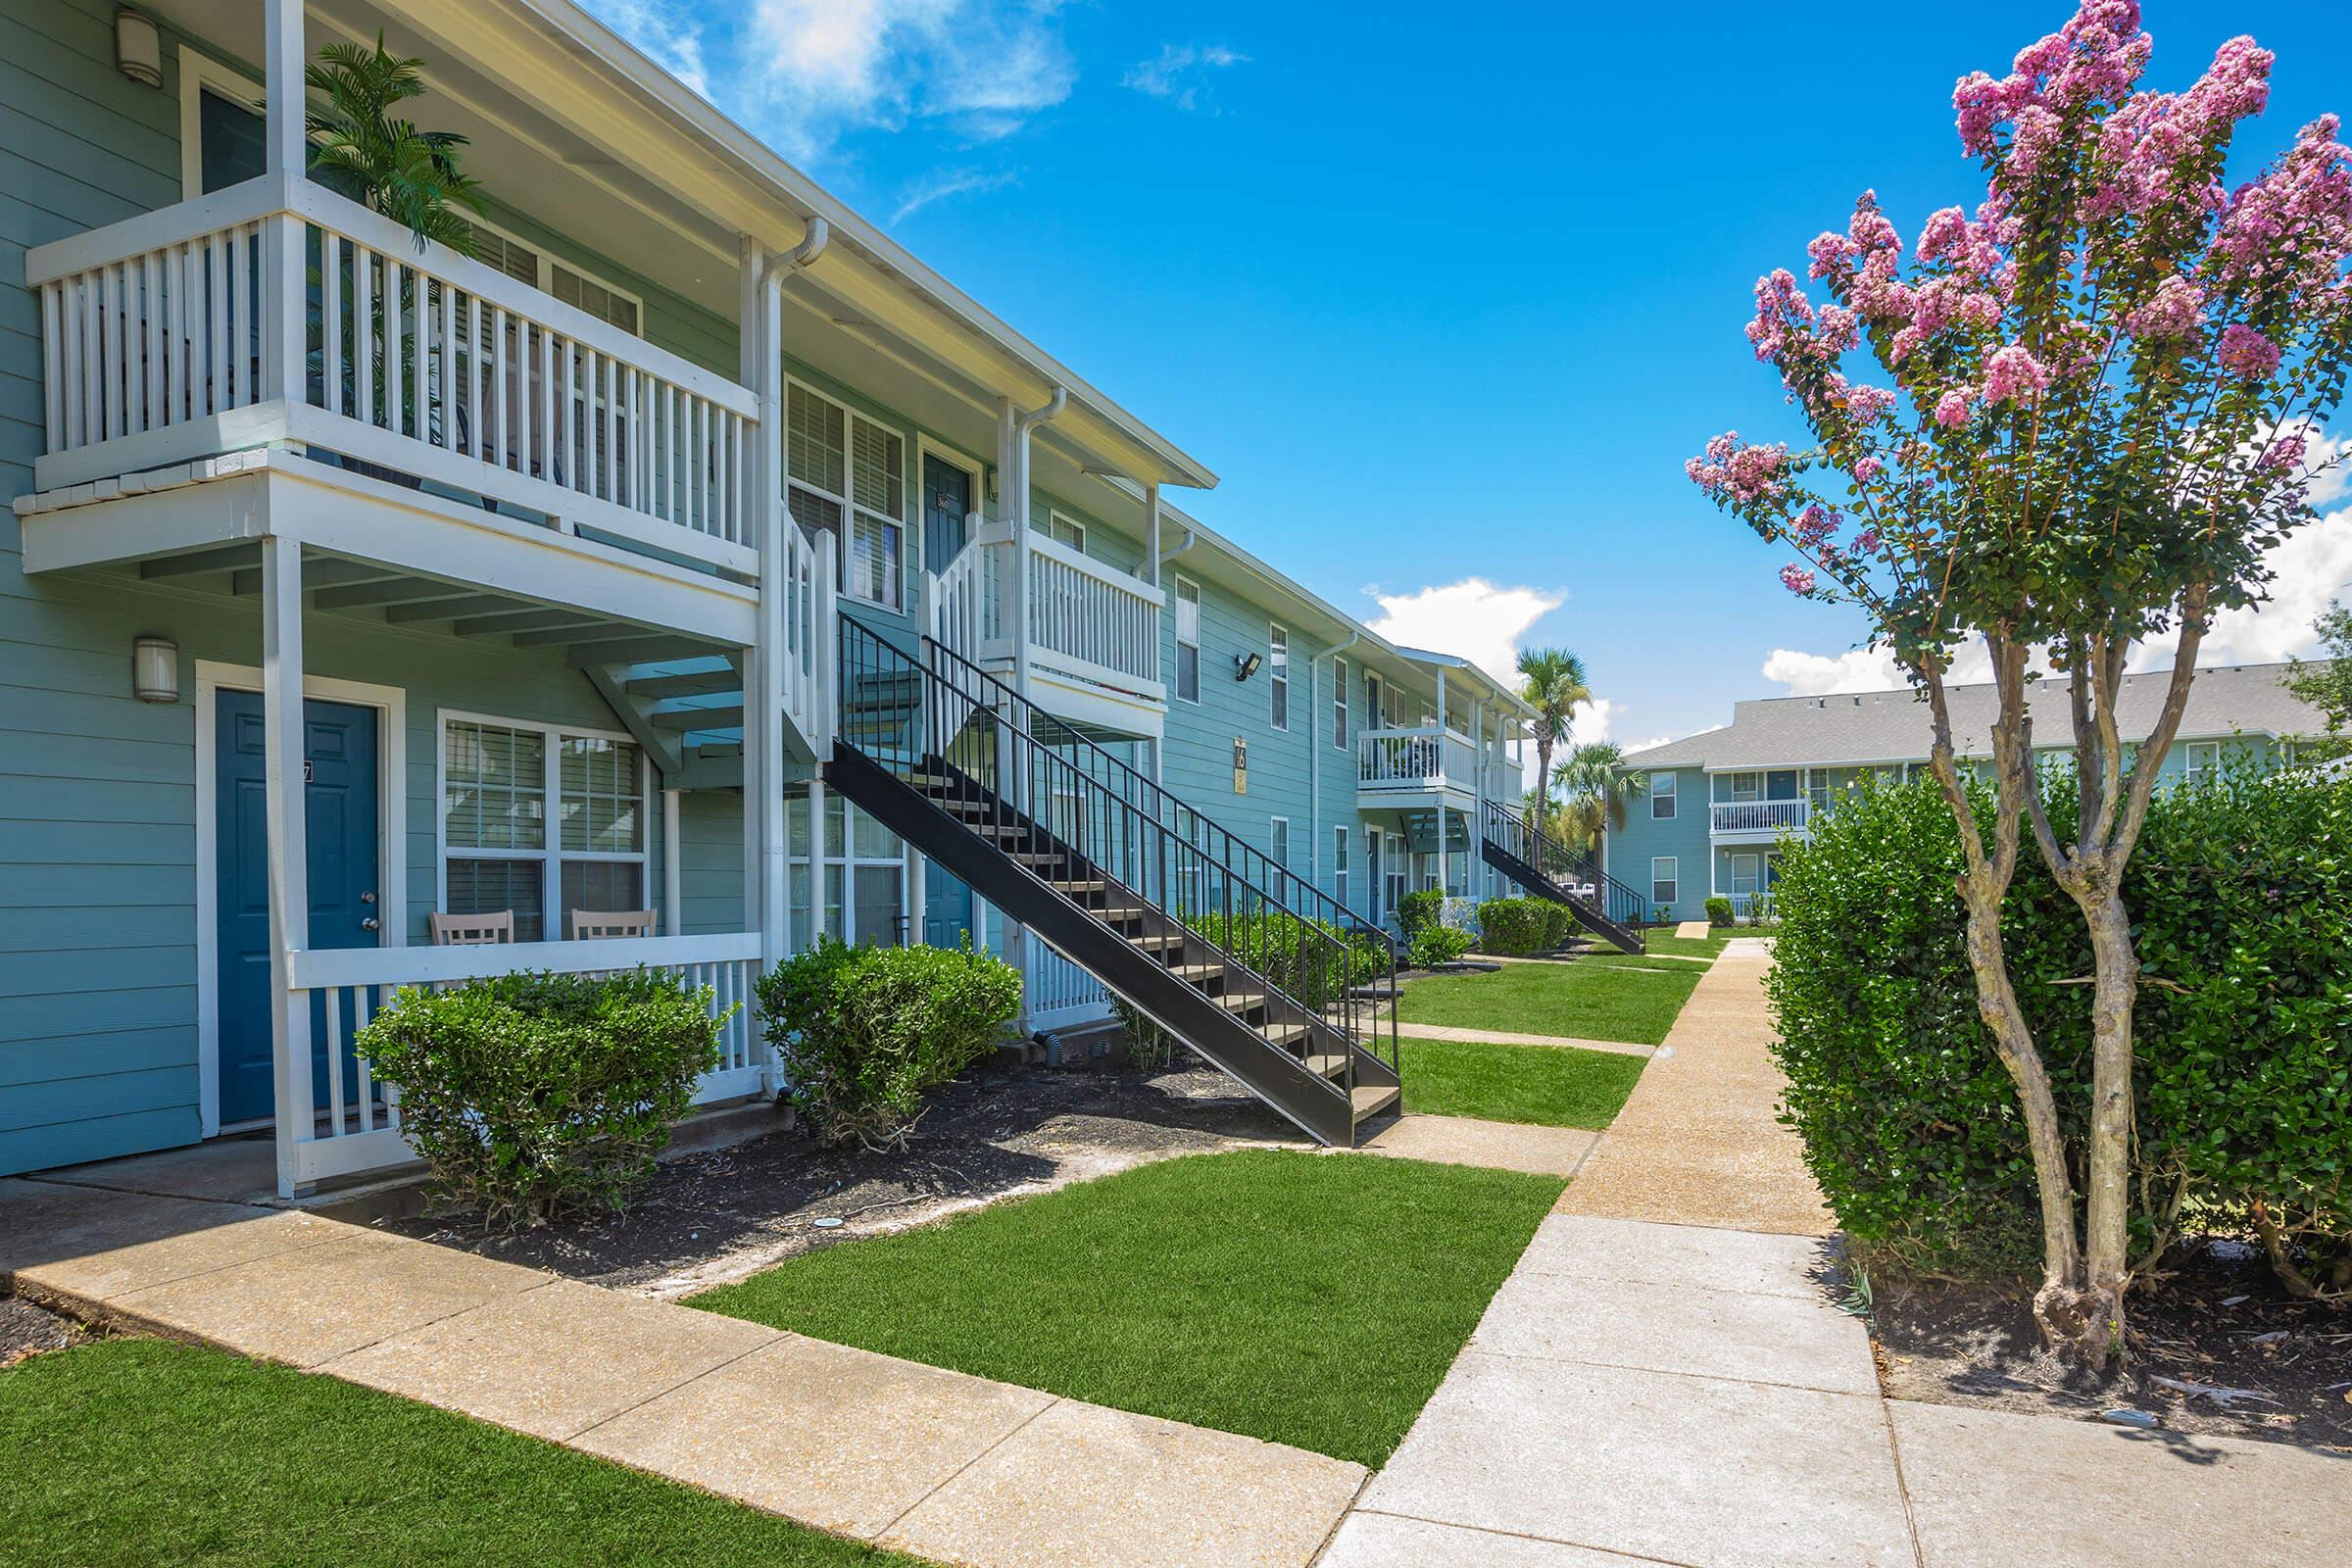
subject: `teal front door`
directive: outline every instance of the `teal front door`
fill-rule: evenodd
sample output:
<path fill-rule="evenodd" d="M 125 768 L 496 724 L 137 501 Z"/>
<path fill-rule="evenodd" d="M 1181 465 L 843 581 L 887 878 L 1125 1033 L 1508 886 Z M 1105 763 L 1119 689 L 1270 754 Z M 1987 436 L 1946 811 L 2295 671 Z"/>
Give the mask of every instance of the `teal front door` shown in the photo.
<path fill-rule="evenodd" d="M 217 848 L 217 965 L 219 1120 L 225 1125 L 268 1118 L 274 1110 L 270 972 L 269 892 L 263 707 L 259 694 L 223 690 L 218 696 L 215 755 Z M 379 936 L 379 795 L 377 711 L 372 709 L 314 700 L 306 703 L 304 727 L 310 899 L 308 944 L 313 949 L 375 946 Z M 318 1104 L 328 1103 L 323 1011 L 313 1018 L 313 1082 Z M 347 1053 L 342 1069 L 348 1096 L 356 1091 L 356 1069 Z"/>
<path fill-rule="evenodd" d="M 946 570 L 966 544 L 967 516 L 973 509 L 973 481 L 970 472 L 930 453 L 923 457 L 924 570 L 935 574 Z"/>
<path fill-rule="evenodd" d="M 934 861 L 925 870 L 925 905 L 921 940 L 925 946 L 952 950 L 960 947 L 969 935 L 975 948 L 979 946 L 978 934 L 973 931 L 974 916 L 973 896 L 969 886 Z"/>

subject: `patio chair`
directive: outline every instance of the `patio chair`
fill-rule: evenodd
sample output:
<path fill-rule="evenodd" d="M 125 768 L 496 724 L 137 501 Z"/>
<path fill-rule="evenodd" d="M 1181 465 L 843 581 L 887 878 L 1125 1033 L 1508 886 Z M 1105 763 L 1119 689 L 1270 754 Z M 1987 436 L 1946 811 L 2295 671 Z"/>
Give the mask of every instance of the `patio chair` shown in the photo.
<path fill-rule="evenodd" d="M 618 911 L 576 909 L 568 911 L 569 934 L 572 940 L 594 940 L 610 938 L 648 937 L 654 934 L 656 915 L 654 910 Z"/>
<path fill-rule="evenodd" d="M 428 925 L 432 946 L 457 946 L 510 944 L 514 941 L 514 917 L 512 909 L 494 912 L 466 914 L 428 913 Z"/>

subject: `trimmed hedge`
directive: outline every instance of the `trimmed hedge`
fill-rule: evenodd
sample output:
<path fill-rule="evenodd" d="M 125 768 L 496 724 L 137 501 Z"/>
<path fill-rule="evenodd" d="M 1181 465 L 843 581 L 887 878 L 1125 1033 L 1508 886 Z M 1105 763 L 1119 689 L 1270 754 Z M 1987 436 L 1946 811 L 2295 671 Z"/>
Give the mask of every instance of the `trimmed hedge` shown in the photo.
<path fill-rule="evenodd" d="M 684 989 L 665 972 L 639 970 L 603 977 L 523 973 L 481 980 L 444 990 L 405 990 L 355 1036 L 355 1050 L 378 1079 L 398 1087 L 403 1130 L 424 1159 L 440 1199 L 479 1210 L 486 1225 L 506 1228 L 578 1209 L 618 1208 L 648 1176 L 675 1122 L 689 1110 L 696 1079 L 716 1065 L 721 1019 L 710 1016 L 711 991 Z"/>
<path fill-rule="evenodd" d="M 1398 901 L 1396 915 L 1403 937 L 1409 943 L 1424 927 L 1438 924 L 1442 919 L 1446 894 L 1441 890 L 1432 888 L 1407 894 Z"/>
<path fill-rule="evenodd" d="M 1351 987 L 1368 985 L 1388 972 L 1390 957 L 1385 941 L 1367 932 L 1348 934 L 1329 924 L 1284 913 L 1197 917 L 1187 923 L 1206 940 L 1221 947 L 1289 995 L 1317 1009 L 1338 1004 Z M 1113 997 L 1112 1005 L 1128 1036 L 1128 1064 L 1145 1070 L 1171 1065 L 1183 1053 L 1182 1043 L 1121 998 Z"/>
<path fill-rule="evenodd" d="M 1713 896 L 1704 900 L 1704 912 L 1709 925 L 1718 929 L 1733 926 L 1735 919 L 1734 906 L 1728 897 Z"/>
<path fill-rule="evenodd" d="M 815 947 L 784 962 L 758 983 L 766 1038 L 779 1054 L 789 1085 L 789 1099 L 824 1145 L 858 1142 L 870 1148 L 902 1147 L 929 1093 L 956 1077 L 997 1046 L 1021 1006 L 1021 975 L 1007 963 L 970 949 L 853 947 L 822 937 Z"/>
<path fill-rule="evenodd" d="M 2352 781 L 2238 772 L 2218 783 L 2160 794 L 2129 871 L 2126 890 L 2147 976 L 2137 1006 L 2135 1250 L 2169 1233 L 2176 1210 L 2196 1231 L 2251 1231 L 2257 1213 L 2278 1223 L 2296 1266 L 2323 1283 L 2352 1283 Z M 1803 1136 L 1809 1164 L 1842 1225 L 1863 1247 L 1901 1267 L 1979 1274 L 2031 1270 L 2040 1253 L 2034 1178 L 2013 1084 L 1992 1052 L 1964 954 L 1957 829 L 1932 782 L 1859 789 L 1817 823 L 1811 843 L 1783 850 L 1777 900 L 1782 922 L 1768 987 L 1783 1040 L 1776 1053 L 1789 1079 L 1784 1118 Z M 2090 987 L 2091 960 L 2081 915 L 2028 846 L 2005 910 L 2004 935 L 2019 995 L 2045 1057 L 2070 1145 L 2082 1149 L 2088 1106 Z M 2060 822 L 2075 813 L 2072 781 L 2051 781 L 2048 810 Z"/>
<path fill-rule="evenodd" d="M 1457 961 L 1469 951 L 1473 940 L 1469 932 L 1446 926 L 1432 924 L 1423 927 L 1413 938 L 1408 949 L 1408 962 L 1413 968 L 1436 969 Z"/>
<path fill-rule="evenodd" d="M 1481 951 L 1507 956 L 1524 956 L 1554 951 L 1564 944 L 1575 920 L 1567 906 L 1551 901 L 1527 898 L 1505 898 L 1486 901 L 1477 907 Z"/>

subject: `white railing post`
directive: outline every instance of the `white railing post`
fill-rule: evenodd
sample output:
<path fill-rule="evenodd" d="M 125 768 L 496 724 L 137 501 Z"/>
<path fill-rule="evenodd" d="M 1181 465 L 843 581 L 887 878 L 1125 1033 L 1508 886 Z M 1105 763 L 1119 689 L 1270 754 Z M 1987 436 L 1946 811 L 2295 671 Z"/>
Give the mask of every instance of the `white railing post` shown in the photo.
<path fill-rule="evenodd" d="M 266 831 L 270 905 L 272 1054 L 277 1182 L 280 1196 L 292 1198 L 306 1185 L 299 1168 L 300 1146 L 315 1135 L 314 1088 L 312 1083 L 309 993 L 292 987 L 293 955 L 308 947 L 307 805 L 304 710 L 301 545 L 274 533 L 262 540 L 263 658 Z"/>

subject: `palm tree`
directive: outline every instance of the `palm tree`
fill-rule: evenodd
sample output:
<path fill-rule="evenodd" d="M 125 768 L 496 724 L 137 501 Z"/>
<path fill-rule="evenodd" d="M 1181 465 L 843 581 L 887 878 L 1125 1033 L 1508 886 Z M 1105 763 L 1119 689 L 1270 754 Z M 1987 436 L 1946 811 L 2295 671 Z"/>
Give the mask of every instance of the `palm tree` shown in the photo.
<path fill-rule="evenodd" d="M 1555 748 L 1566 740 L 1576 709 L 1592 701 L 1586 667 L 1578 657 L 1564 648 L 1521 651 L 1517 666 L 1523 680 L 1522 697 L 1536 711 L 1533 733 L 1538 755 L 1538 773 L 1533 794 L 1540 807 L 1547 802 L 1551 760 Z"/>
<path fill-rule="evenodd" d="M 361 43 L 339 42 L 324 47 L 306 73 L 307 85 L 327 101 L 308 114 L 315 172 L 321 182 L 410 228 L 419 242 L 438 241 L 466 256 L 475 254 L 472 226 L 453 206 L 483 212 L 478 180 L 462 172 L 458 159 L 468 138 L 455 132 L 419 130 L 413 122 L 393 117 L 394 106 L 425 93 L 420 59 L 396 57 L 387 52 L 381 32 L 372 50 Z"/>
<path fill-rule="evenodd" d="M 1592 742 L 1574 747 L 1563 760 L 1556 779 L 1561 798 L 1556 808 L 1560 842 L 1598 857 L 1605 843 L 1605 832 L 1623 830 L 1633 803 L 1647 795 L 1646 775 L 1625 768 L 1622 748 L 1611 742 Z"/>

